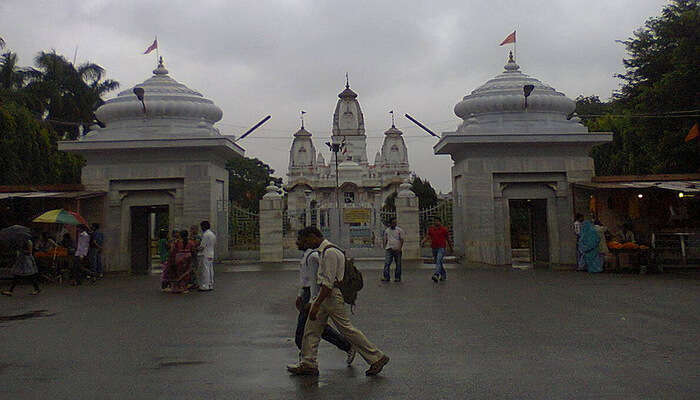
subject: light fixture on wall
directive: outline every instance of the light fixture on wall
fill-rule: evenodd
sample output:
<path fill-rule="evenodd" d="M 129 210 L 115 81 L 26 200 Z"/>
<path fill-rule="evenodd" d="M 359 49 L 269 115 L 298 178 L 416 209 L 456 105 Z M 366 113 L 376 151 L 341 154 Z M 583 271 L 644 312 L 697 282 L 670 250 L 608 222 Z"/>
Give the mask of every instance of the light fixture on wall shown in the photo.
<path fill-rule="evenodd" d="M 146 114 L 146 108 L 144 100 L 145 90 L 141 87 L 134 87 L 133 89 L 133 93 L 135 94 L 137 98 L 142 104 L 143 109 L 143 113 Z"/>
<path fill-rule="evenodd" d="M 527 109 L 528 103 L 527 104 L 527 99 L 530 95 L 534 89 L 534 85 L 530 84 L 528 84 L 523 86 L 523 93 L 525 98 L 524 107 L 526 109 Z"/>
<path fill-rule="evenodd" d="M 642 195 L 641 193 L 636 196 L 640 199 L 644 198 L 643 197 L 643 193 Z"/>

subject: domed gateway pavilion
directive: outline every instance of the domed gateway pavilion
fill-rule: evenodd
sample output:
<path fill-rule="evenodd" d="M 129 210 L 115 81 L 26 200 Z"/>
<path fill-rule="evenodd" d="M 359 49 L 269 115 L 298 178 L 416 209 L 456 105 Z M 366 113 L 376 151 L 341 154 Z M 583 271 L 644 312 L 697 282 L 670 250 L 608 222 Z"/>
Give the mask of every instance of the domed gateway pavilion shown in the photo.
<path fill-rule="evenodd" d="M 522 73 L 511 55 L 503 72 L 466 96 L 455 107 L 455 112 L 463 121 L 455 132 L 445 132 L 434 148 L 435 154 L 449 154 L 453 160 L 454 238 L 456 249 L 469 261 L 500 265 L 511 264 L 520 259 L 533 263 L 576 264 L 576 240 L 573 230 L 572 183 L 589 181 L 594 174 L 593 160 L 588 155 L 593 145 L 611 141 L 611 133 L 590 133 L 574 115 L 575 103 L 563 94 L 537 80 Z"/>
<path fill-rule="evenodd" d="M 82 171 L 82 183 L 87 189 L 107 192 L 101 212 L 93 213 L 95 220 L 103 222 L 106 243 L 103 258 L 106 270 L 144 273 L 149 270 L 151 261 L 150 240 L 158 229 L 186 229 L 205 220 L 209 220 L 217 237 L 217 258 L 228 254 L 228 174 L 224 164 L 233 157 L 243 156 L 244 150 L 230 138 L 222 136 L 213 125 L 222 118 L 222 110 L 211 101 L 170 77 L 161 59 L 153 76 L 135 87 L 124 91 L 108 101 L 96 111 L 96 116 L 106 127 L 92 130 L 82 140 L 59 142 L 59 150 L 79 154 L 85 158 L 86 164 Z"/>

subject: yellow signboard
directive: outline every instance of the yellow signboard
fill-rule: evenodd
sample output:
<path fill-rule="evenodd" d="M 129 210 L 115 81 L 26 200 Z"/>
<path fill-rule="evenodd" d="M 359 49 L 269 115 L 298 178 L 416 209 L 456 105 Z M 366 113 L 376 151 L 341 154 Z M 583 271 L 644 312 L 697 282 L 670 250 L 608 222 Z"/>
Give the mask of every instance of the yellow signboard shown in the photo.
<path fill-rule="evenodd" d="M 367 208 L 344 208 L 343 211 L 343 219 L 345 223 L 369 223 L 370 221 L 371 209 Z"/>

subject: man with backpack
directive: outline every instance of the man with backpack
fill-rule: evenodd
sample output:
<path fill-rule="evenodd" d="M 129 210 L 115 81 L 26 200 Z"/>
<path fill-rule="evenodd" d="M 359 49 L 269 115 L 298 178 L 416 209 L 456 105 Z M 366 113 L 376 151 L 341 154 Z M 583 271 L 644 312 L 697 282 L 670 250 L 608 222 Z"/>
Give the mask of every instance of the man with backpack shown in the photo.
<path fill-rule="evenodd" d="M 295 375 L 319 375 L 317 359 L 318 349 L 321 336 L 330 318 L 343 336 L 348 339 L 370 366 L 366 372 L 367 376 L 377 375 L 389 361 L 389 358 L 367 339 L 363 333 L 351 324 L 345 301 L 352 301 L 356 294 L 357 287 L 344 281 L 346 269 L 350 270 L 349 275 L 358 274 L 351 262 L 346 264 L 345 254 L 336 246 L 324 238 L 321 232 L 316 227 L 306 227 L 299 232 L 299 238 L 308 248 L 318 248 L 321 260 L 317 276 L 317 282 L 320 286 L 320 292 L 311 305 L 303 336 L 301 352 L 301 359 L 299 363 L 288 365 L 286 370 Z M 346 293 L 341 293 L 341 287 L 347 288 L 353 286 L 355 290 L 351 292 L 346 288 Z"/>
<path fill-rule="evenodd" d="M 298 320 L 295 335 L 295 342 L 300 351 L 301 350 L 305 326 L 307 320 L 312 299 L 317 297 L 320 291 L 320 286 L 317 282 L 317 277 L 320 261 L 320 253 L 314 248 L 310 248 L 300 234 L 303 231 L 299 230 L 297 240 L 297 246 L 299 250 L 304 251 L 300 264 L 300 288 L 296 302 L 296 307 L 299 312 Z M 338 332 L 331 325 L 326 325 L 323 331 L 321 338 L 334 345 L 341 350 L 347 353 L 346 364 L 351 365 L 356 355 L 356 351 L 350 342 Z"/>

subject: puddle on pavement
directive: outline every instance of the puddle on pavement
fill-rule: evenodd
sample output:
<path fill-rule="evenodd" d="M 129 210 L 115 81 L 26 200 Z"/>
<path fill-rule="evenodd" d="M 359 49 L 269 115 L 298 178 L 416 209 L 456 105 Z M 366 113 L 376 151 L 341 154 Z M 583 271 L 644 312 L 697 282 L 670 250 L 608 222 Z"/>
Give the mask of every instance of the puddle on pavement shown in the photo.
<path fill-rule="evenodd" d="M 34 318 L 48 317 L 56 315 L 52 313 L 47 310 L 37 310 L 35 311 L 31 311 L 26 313 L 13 315 L 0 315 L 0 322 L 10 321 L 23 320 Z"/>
<path fill-rule="evenodd" d="M 182 366 L 186 366 L 199 365 L 208 363 L 207 361 L 191 360 L 173 360 L 171 361 L 162 361 L 157 364 L 156 368 L 166 368 Z"/>

